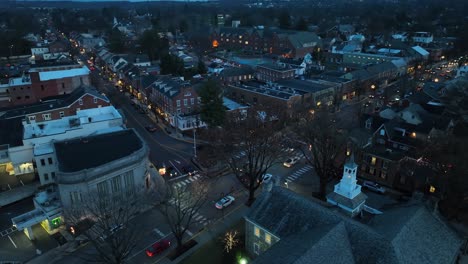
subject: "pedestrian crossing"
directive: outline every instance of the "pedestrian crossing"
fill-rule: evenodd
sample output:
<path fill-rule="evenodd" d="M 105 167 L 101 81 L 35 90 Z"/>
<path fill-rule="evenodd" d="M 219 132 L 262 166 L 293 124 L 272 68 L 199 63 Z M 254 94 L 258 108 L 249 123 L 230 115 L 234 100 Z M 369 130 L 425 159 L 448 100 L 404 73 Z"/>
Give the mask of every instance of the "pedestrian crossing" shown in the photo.
<path fill-rule="evenodd" d="M 204 216 L 199 213 L 200 212 L 195 212 L 192 218 L 194 223 L 199 223 L 204 226 L 208 225 L 209 224 L 209 220 Z M 168 202 L 173 205 L 177 204 L 176 203 L 176 199 L 175 198 L 171 198 Z M 187 209 L 189 206 L 190 205 L 182 204 L 180 206 L 181 210 Z"/>
<path fill-rule="evenodd" d="M 312 170 L 313 167 L 309 165 L 307 165 L 302 168 L 296 171 L 292 174 L 286 178 L 286 182 L 288 183 L 292 182 L 296 180 L 309 171 Z"/>
<path fill-rule="evenodd" d="M 201 175 L 199 174 L 195 174 L 197 175 L 190 176 L 187 178 L 174 183 L 172 184 L 177 188 L 181 188 L 189 184 L 190 184 L 195 181 L 201 179 Z"/>

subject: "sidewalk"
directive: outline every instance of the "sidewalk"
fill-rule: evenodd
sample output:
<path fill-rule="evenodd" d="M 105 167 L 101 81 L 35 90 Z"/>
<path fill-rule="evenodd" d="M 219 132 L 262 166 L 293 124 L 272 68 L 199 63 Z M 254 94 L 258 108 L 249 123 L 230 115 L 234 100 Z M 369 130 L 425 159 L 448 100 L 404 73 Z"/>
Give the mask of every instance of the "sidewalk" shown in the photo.
<path fill-rule="evenodd" d="M 39 182 L 33 182 L 35 183 L 26 184 L 26 185 L 14 188 L 8 191 L 0 192 L 0 208 L 28 197 L 33 196 L 40 184 Z"/>
<path fill-rule="evenodd" d="M 249 212 L 250 208 L 243 204 L 241 205 L 229 213 L 224 216 L 224 218 L 220 219 L 212 223 L 205 229 L 195 235 L 191 238 L 197 241 L 197 245 L 196 245 L 173 261 L 169 260 L 167 257 L 162 259 L 156 263 L 163 264 L 175 264 L 180 262 L 191 255 L 202 247 L 211 240 L 215 239 L 243 218 Z"/>

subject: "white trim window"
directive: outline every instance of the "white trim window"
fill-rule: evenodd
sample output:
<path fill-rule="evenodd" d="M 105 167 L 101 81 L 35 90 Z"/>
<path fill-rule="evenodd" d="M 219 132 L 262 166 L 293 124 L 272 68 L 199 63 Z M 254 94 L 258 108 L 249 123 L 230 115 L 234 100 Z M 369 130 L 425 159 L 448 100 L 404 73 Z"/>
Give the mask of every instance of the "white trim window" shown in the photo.
<path fill-rule="evenodd" d="M 181 104 L 180 100 L 177 100 L 176 103 L 177 107 L 180 107 L 181 105 Z"/>
<path fill-rule="evenodd" d="M 83 100 L 81 99 L 79 99 L 78 103 L 79 101 L 79 105 L 83 105 Z"/>
<path fill-rule="evenodd" d="M 253 246 L 253 250 L 255 254 L 259 255 L 260 253 L 260 245 L 258 243 L 254 243 Z"/>
<path fill-rule="evenodd" d="M 46 121 L 51 120 L 51 114 L 49 113 L 45 114 L 42 115 L 44 121 L 45 120 Z"/>
<path fill-rule="evenodd" d="M 61 119 L 62 118 L 65 116 L 64 111 L 60 111 L 59 114 Z"/>
<path fill-rule="evenodd" d="M 34 115 L 30 115 L 32 116 L 28 116 L 29 121 L 35 121 L 36 120 L 36 116 Z"/>
<path fill-rule="evenodd" d="M 260 238 L 260 229 L 259 228 L 255 226 L 254 229 L 254 235 L 259 238 Z"/>

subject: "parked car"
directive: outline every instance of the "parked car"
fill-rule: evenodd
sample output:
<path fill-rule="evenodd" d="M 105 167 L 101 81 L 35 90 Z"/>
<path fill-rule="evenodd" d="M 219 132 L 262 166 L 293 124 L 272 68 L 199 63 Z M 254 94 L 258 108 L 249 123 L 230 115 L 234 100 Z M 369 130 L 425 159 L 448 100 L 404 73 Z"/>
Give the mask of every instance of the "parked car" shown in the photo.
<path fill-rule="evenodd" d="M 231 204 L 235 201 L 235 198 L 232 196 L 229 195 L 224 197 L 214 205 L 218 209 L 223 209 Z"/>
<path fill-rule="evenodd" d="M 286 160 L 283 164 L 284 166 L 289 168 L 296 164 L 299 160 L 299 158 L 295 157 L 294 158 L 290 158 Z"/>
<path fill-rule="evenodd" d="M 153 132 L 157 131 L 157 127 L 156 127 L 152 125 L 148 126 L 145 126 L 145 129 L 149 132 Z"/>
<path fill-rule="evenodd" d="M 148 248 L 146 250 L 146 254 L 148 257 L 152 257 L 164 251 L 170 247 L 171 243 L 169 240 L 162 240 L 155 243 Z"/>
<path fill-rule="evenodd" d="M 362 186 L 372 191 L 384 194 L 386 191 L 385 187 L 382 186 L 376 183 L 369 181 L 364 181 Z"/>
<path fill-rule="evenodd" d="M 272 174 L 268 173 L 264 174 L 261 178 L 261 183 L 268 183 L 270 180 L 271 182 L 272 176 L 273 178 Z"/>

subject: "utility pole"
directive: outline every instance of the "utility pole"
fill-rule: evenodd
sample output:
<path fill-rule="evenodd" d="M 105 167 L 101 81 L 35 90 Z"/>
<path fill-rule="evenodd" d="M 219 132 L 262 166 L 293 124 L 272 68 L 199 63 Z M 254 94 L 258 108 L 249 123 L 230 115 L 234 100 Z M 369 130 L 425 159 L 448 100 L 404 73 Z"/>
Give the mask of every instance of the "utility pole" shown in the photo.
<path fill-rule="evenodd" d="M 197 158 L 196 143 L 196 130 L 194 127 L 193 131 L 193 135 L 194 147 L 193 145 L 194 151 L 194 158 Z"/>

